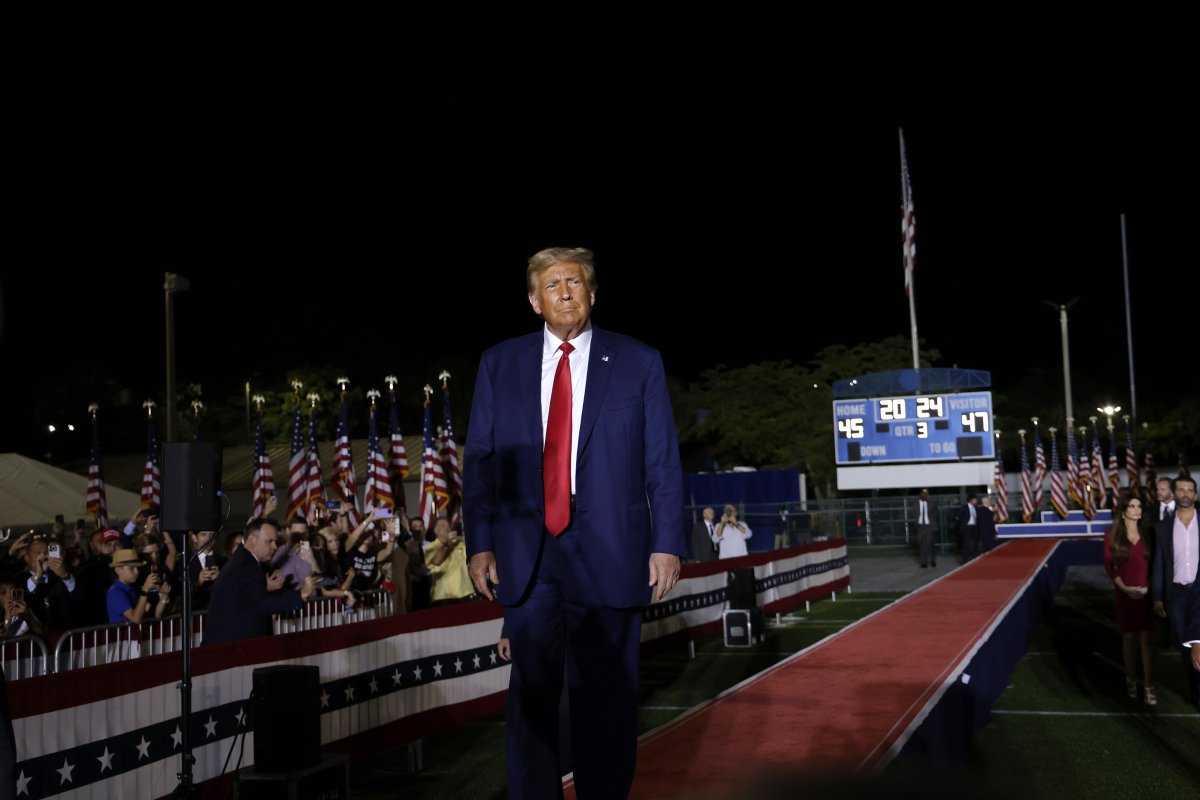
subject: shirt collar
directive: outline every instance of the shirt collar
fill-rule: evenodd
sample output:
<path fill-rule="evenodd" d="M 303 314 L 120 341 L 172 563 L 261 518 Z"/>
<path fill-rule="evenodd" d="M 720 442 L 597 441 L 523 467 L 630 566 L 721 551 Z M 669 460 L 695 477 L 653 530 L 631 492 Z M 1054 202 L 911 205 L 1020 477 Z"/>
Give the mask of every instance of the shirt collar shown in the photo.
<path fill-rule="evenodd" d="M 576 352 L 585 355 L 590 349 L 590 343 L 592 336 L 592 327 L 589 320 L 583 331 L 575 339 L 569 340 Z M 548 330 L 548 326 L 544 326 L 543 351 L 543 356 L 547 358 L 553 355 L 559 348 L 564 340 L 560 339 Z"/>

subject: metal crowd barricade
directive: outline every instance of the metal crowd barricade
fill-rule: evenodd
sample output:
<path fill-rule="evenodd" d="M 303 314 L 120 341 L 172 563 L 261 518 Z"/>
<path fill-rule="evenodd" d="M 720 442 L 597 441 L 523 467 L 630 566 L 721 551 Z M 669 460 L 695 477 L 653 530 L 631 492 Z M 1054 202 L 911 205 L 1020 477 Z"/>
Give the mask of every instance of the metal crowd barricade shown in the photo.
<path fill-rule="evenodd" d="M 359 621 L 376 619 L 393 614 L 393 594 L 385 589 L 380 588 L 365 591 L 352 607 L 346 607 L 340 597 L 317 597 L 304 603 L 300 609 L 287 615 L 276 615 L 273 621 L 273 633 L 277 635 L 301 631 L 326 628 Z"/>
<path fill-rule="evenodd" d="M 27 634 L 0 641 L 0 669 L 8 681 L 48 674 L 50 666 L 48 645 L 45 640 L 34 634 Z"/>
<path fill-rule="evenodd" d="M 174 652 L 182 649 L 182 619 L 179 613 L 157 619 L 146 620 L 139 624 L 115 623 L 88 627 L 65 632 L 54 647 L 53 670 L 57 672 L 129 660 L 142 656 Z M 193 646 L 200 644 L 207 611 L 193 612 Z"/>

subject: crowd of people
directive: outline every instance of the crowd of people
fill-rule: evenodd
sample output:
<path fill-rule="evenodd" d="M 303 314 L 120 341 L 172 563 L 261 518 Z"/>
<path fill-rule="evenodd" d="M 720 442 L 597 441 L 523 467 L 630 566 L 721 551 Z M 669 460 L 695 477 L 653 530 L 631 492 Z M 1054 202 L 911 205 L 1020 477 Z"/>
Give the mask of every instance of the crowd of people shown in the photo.
<path fill-rule="evenodd" d="M 219 535 L 214 531 L 188 531 L 189 563 L 183 564 L 181 539 L 160 530 L 158 508 L 144 508 L 123 526 L 87 530 L 83 523 L 68 531 L 62 521 L 12 537 L 0 552 L 0 605 L 4 609 L 0 640 L 31 634 L 53 638 L 64 632 L 101 625 L 159 619 L 182 611 L 183 580 L 188 580 L 192 611 L 210 610 L 216 601 L 219 613 L 210 613 L 206 639 L 211 643 L 227 636 L 225 616 L 245 617 L 251 595 L 278 613 L 319 598 L 335 598 L 351 615 L 366 592 L 381 589 L 392 593 L 397 614 L 465 601 L 477 598 L 468 574 L 461 526 L 441 517 L 427 533 L 422 520 L 380 508 L 365 515 L 359 525 L 351 526 L 349 511 L 337 508 L 305 517 L 291 516 L 283 525 L 275 520 L 276 501 L 272 498 L 263 517 L 249 520 L 244 528 Z"/>

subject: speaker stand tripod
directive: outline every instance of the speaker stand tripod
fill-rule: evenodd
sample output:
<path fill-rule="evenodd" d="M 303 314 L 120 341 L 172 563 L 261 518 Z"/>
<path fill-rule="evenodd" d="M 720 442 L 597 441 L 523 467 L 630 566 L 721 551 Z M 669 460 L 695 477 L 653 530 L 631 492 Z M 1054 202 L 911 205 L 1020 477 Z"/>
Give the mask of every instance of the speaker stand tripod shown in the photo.
<path fill-rule="evenodd" d="M 191 693 L 191 660 L 192 634 L 190 561 L 199 554 L 190 554 L 188 531 L 181 533 L 182 543 L 180 550 L 183 567 L 182 574 L 182 608 L 181 612 L 182 630 L 182 677 L 179 685 L 181 698 L 180 708 L 181 746 L 181 770 L 179 774 L 180 781 L 176 788 L 169 796 L 174 800 L 199 800 L 200 796 L 199 786 L 193 785 L 193 770 L 194 758 L 192 754 L 190 739 Z M 214 542 L 210 540 L 209 547 L 213 547 Z"/>

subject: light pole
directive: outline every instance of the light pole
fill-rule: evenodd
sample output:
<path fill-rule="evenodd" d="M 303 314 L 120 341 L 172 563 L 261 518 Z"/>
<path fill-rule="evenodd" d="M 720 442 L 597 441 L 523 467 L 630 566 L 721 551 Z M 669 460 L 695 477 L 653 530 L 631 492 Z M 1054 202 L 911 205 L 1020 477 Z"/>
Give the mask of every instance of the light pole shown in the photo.
<path fill-rule="evenodd" d="M 1068 321 L 1068 311 L 1080 298 L 1074 297 L 1062 304 L 1044 300 L 1043 302 L 1059 311 L 1060 320 L 1065 398 L 1066 421 L 1069 427 L 1073 422 L 1073 406 L 1071 390 L 1071 378 L 1069 358 Z"/>
<path fill-rule="evenodd" d="M 164 287 L 165 295 L 166 391 L 165 404 L 166 426 L 165 442 L 173 442 L 175 438 L 174 433 L 175 419 L 174 407 L 175 387 L 175 360 L 173 310 L 173 295 L 187 290 L 191 286 L 185 277 L 167 271 L 165 275 Z"/>

